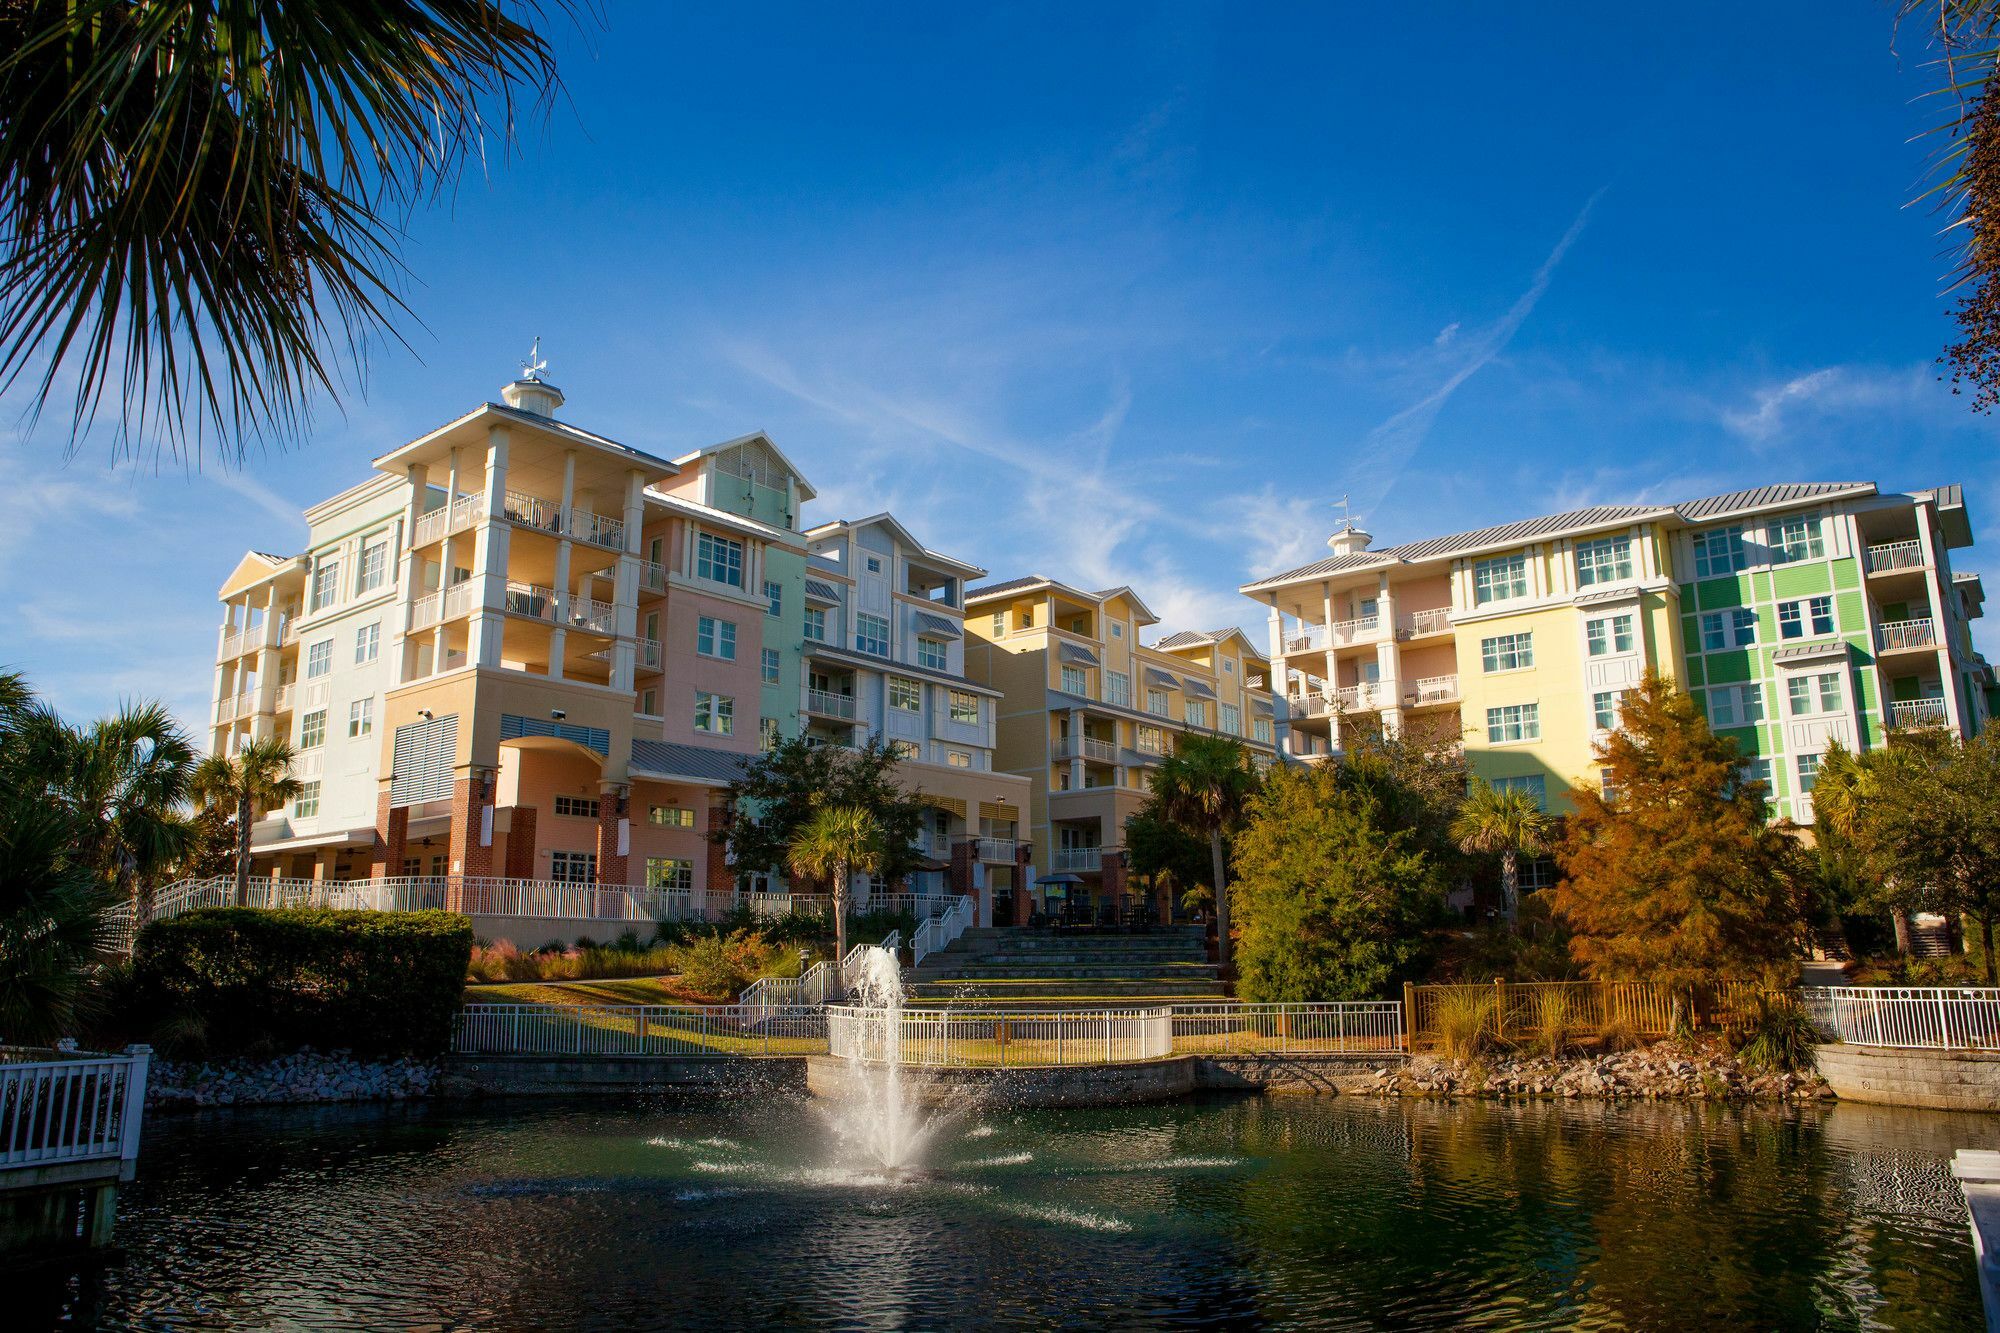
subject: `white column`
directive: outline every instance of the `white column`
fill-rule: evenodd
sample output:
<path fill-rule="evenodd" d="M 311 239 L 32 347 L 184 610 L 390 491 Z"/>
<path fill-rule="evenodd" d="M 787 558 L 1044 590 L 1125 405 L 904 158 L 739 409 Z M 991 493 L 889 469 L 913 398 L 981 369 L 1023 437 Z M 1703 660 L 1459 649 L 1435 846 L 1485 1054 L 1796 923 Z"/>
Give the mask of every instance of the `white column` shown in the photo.
<path fill-rule="evenodd" d="M 1071 709 L 1069 713 L 1069 738 L 1072 749 L 1071 768 L 1071 790 L 1080 790 L 1084 787 L 1085 765 L 1082 757 L 1083 717 L 1081 710 Z"/>
<path fill-rule="evenodd" d="M 636 470 L 628 471 L 624 507 L 624 549 L 615 568 L 613 600 L 615 640 L 610 685 L 622 691 L 633 690 L 636 665 L 637 603 L 640 557 L 643 546 L 644 502 L 644 475 Z"/>
<path fill-rule="evenodd" d="M 480 599 L 472 614 L 469 630 L 468 661 L 473 666 L 498 667 L 501 659 L 504 631 L 503 608 L 507 578 L 510 533 L 504 515 L 510 434 L 504 425 L 489 426 L 481 513 L 474 537 L 473 579 L 480 585 Z M 440 579 L 448 579 L 451 571 L 445 570 Z"/>
<path fill-rule="evenodd" d="M 1934 528 L 1935 511 L 1928 504 L 1918 504 L 1915 510 L 1919 532 L 1927 602 L 1936 640 L 1936 657 L 1949 729 L 1962 737 L 1968 733 L 1961 711 L 1959 685 L 1953 663 L 1943 593 L 1942 562 L 1938 557 L 1938 540 Z M 1885 718 L 1891 710 L 1885 696 L 1881 704 Z M 1881 689 L 1886 696 L 1887 682 L 1878 671 Z M 1865 549 L 1861 556 L 1865 566 Z"/>

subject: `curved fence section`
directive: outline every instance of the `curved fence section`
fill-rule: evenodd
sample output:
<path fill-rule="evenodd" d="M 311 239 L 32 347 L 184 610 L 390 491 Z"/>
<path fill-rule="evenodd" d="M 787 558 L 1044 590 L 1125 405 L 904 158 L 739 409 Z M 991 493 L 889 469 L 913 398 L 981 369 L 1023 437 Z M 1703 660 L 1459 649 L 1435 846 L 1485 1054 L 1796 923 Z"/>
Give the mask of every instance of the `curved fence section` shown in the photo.
<path fill-rule="evenodd" d="M 2000 988 L 1825 987 L 1807 988 L 1802 992 L 1808 1012 L 1821 1031 L 1841 1043 L 1913 1049 L 2000 1050 Z"/>
<path fill-rule="evenodd" d="M 1172 1006 L 1173 1053 L 1197 1055 L 1289 1055 L 1395 1053 L 1404 1049 L 1403 1005 L 1393 1000 L 1303 1004 L 1242 1004 L 1231 1002 Z"/>
<path fill-rule="evenodd" d="M 470 1004 L 461 1010 L 452 1048 L 460 1055 L 744 1057 L 817 1054 L 827 1050 L 827 1023 L 822 1010 L 761 1005 L 706 1006 L 550 1006 L 525 1004 Z"/>
<path fill-rule="evenodd" d="M 1175 1053 L 1172 1009 L 969 1013 L 833 1007 L 824 1012 L 829 1054 L 874 1063 L 899 1063 L 910 1066 L 1015 1068 L 1132 1063 L 1165 1058 Z"/>

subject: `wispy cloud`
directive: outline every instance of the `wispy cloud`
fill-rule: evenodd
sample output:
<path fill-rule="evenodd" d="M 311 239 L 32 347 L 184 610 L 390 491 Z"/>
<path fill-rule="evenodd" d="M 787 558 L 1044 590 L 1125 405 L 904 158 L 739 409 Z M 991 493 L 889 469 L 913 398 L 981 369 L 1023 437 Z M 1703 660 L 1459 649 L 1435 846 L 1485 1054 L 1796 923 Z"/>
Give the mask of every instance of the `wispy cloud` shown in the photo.
<path fill-rule="evenodd" d="M 1834 414 L 1895 409 L 1936 410 L 1941 399 L 1926 367 L 1892 368 L 1831 365 L 1751 390 L 1747 405 L 1719 406 L 1716 416 L 1729 431 L 1757 447 L 1785 438 L 1802 422 Z"/>

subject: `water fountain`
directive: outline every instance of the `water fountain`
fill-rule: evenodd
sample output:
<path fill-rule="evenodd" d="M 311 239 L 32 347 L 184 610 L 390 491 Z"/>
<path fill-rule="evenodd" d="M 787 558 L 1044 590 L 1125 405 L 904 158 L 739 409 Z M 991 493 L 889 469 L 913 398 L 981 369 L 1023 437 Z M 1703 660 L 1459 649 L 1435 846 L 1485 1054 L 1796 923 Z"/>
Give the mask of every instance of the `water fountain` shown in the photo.
<path fill-rule="evenodd" d="M 903 988 L 900 965 L 893 951 L 871 946 L 863 953 L 858 977 L 852 982 L 845 1004 L 828 1012 L 829 1025 L 847 1025 L 845 1070 L 839 1086 L 817 1103 L 842 1152 L 857 1164 L 903 1174 L 920 1168 L 936 1136 L 963 1112 L 964 1106 L 940 1106 L 905 1085 L 902 1057 Z"/>

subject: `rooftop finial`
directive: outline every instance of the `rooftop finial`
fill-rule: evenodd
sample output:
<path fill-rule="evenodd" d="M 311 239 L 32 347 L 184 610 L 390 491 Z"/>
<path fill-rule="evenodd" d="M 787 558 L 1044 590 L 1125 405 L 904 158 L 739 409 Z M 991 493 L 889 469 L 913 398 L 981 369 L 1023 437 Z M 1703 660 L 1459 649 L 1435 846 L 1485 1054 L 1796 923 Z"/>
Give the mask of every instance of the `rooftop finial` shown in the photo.
<path fill-rule="evenodd" d="M 540 372 L 547 368 L 547 361 L 541 357 L 539 349 L 540 340 L 538 334 L 534 339 L 528 359 L 522 363 L 522 379 L 532 382 L 540 382 Z"/>
<path fill-rule="evenodd" d="M 1344 493 L 1340 498 L 1339 502 L 1341 530 L 1351 529 L 1354 525 L 1349 510 L 1349 496 Z"/>

